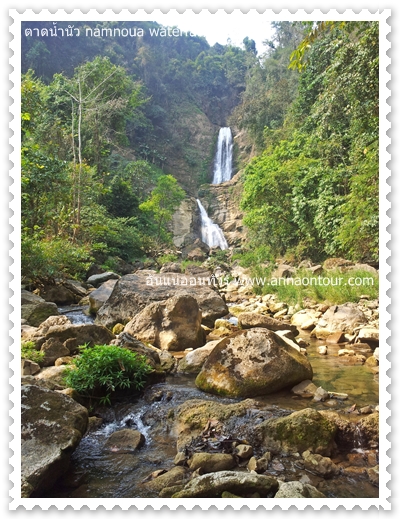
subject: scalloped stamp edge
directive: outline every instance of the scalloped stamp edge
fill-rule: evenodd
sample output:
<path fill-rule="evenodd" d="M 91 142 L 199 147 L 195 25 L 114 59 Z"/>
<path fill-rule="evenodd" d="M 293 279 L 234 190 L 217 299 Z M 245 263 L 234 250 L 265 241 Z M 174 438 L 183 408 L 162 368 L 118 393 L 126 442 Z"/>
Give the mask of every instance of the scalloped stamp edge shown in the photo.
<path fill-rule="evenodd" d="M 93 9 L 85 13 L 76 9 L 68 13 L 59 9 L 53 13 L 46 9 L 35 13 L 31 8 L 20 13 L 15 8 L 8 11 L 13 22 L 9 28 L 13 38 L 10 44 L 12 55 L 9 62 L 13 68 L 10 78 L 13 86 L 9 93 L 13 101 L 10 108 L 13 119 L 10 125 L 13 135 L 10 141 L 13 150 L 9 158 L 13 164 L 10 174 L 13 182 L 9 190 L 13 198 L 10 207 L 14 213 L 9 222 L 13 229 L 10 238 L 13 244 L 10 254 L 13 261 L 10 271 L 13 277 L 10 287 L 13 291 L 10 303 L 14 309 L 10 316 L 13 326 L 11 330 L 13 359 L 9 365 L 13 373 L 10 382 L 13 389 L 9 397 L 13 405 L 10 414 L 13 422 L 10 428 L 13 438 L 9 446 L 13 453 L 9 461 L 13 469 L 10 476 L 11 485 L 9 510 L 16 510 L 19 506 L 31 511 L 37 505 L 44 511 L 55 505 L 59 511 L 69 507 L 78 510 L 85 506 L 94 511 L 99 505 L 109 511 L 117 506 L 124 510 L 131 508 L 142 510 L 149 506 L 156 510 L 166 506 L 170 511 L 182 506 L 188 511 L 197 506 L 206 511 L 213 505 L 220 511 L 229 506 L 236 510 L 243 508 L 255 510 L 259 507 L 269 510 L 277 508 L 287 510 L 294 505 L 299 511 L 309 507 L 319 511 L 323 506 L 335 511 L 339 506 L 349 511 L 359 506 L 363 511 L 372 507 L 385 510 L 391 510 L 389 482 L 390 478 L 389 466 L 391 462 L 388 452 L 391 445 L 388 438 L 391 428 L 387 421 L 392 416 L 388 406 L 391 396 L 388 390 L 390 380 L 388 373 L 391 365 L 388 358 L 390 351 L 388 340 L 390 336 L 388 307 L 390 303 L 388 292 L 391 285 L 387 277 L 390 272 L 388 261 L 390 254 L 388 244 L 390 237 L 388 230 L 390 219 L 387 212 L 391 207 L 387 197 L 390 192 L 388 163 L 390 159 L 388 148 L 391 141 L 387 133 L 391 127 L 388 117 L 390 112 L 388 83 L 391 78 L 388 68 L 391 62 L 388 52 L 391 46 L 388 37 L 391 29 L 388 20 L 391 15 L 390 9 L 383 9 L 372 13 L 365 9 L 357 13 L 349 9 L 340 13 L 332 9 L 325 13 L 320 10 L 307 11 L 299 9 L 292 13 L 287 8 L 278 12 L 268 9 L 261 13 L 252 8 L 244 14 L 236 9 L 229 14 L 222 10 L 213 13 L 204 9 L 197 13 L 189 9 L 183 11 L 179 16 L 184 17 L 195 14 L 202 17 L 219 17 L 222 23 L 229 23 L 229 17 L 251 16 L 264 17 L 266 21 L 281 20 L 362 20 L 379 21 L 380 69 L 379 75 L 380 89 L 380 225 L 380 292 L 381 316 L 380 333 L 385 349 L 380 361 L 379 411 L 380 443 L 380 479 L 379 498 L 337 499 L 333 498 L 305 500 L 293 499 L 277 499 L 225 500 L 209 498 L 205 499 L 125 498 L 82 499 L 21 498 L 20 488 L 21 472 L 21 404 L 19 351 L 20 303 L 19 290 L 21 278 L 20 244 L 21 196 L 19 183 L 20 161 L 20 96 L 21 74 L 21 22 L 26 21 L 60 21 L 151 20 L 153 13 L 163 14 L 165 21 L 159 22 L 168 25 L 168 12 L 162 13 L 160 9 L 148 12 L 142 9 L 131 12 L 125 9 L 115 14 L 110 8 L 101 13 Z"/>

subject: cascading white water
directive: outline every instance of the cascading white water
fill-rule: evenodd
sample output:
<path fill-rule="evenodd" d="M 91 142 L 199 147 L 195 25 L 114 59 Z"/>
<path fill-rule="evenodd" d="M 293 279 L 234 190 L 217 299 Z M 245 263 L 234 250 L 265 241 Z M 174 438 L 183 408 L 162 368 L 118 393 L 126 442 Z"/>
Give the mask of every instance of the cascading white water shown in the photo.
<path fill-rule="evenodd" d="M 223 251 L 229 248 L 228 244 L 220 227 L 211 220 L 201 202 L 197 198 L 197 203 L 200 211 L 201 221 L 201 240 L 205 243 L 210 247 L 214 247 L 219 246 Z"/>
<path fill-rule="evenodd" d="M 230 180 L 232 175 L 233 142 L 231 129 L 228 127 L 222 127 L 219 132 L 217 150 L 214 162 L 213 179 L 212 184 L 219 184 Z"/>

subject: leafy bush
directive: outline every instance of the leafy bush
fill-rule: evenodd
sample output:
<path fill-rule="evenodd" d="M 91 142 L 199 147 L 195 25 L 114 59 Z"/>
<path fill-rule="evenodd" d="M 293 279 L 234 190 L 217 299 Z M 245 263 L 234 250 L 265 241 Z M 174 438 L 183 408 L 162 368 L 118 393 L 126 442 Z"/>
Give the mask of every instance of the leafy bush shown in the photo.
<path fill-rule="evenodd" d="M 70 240 L 62 238 L 54 238 L 51 240 L 42 239 L 36 236 L 23 236 L 21 246 L 22 276 L 30 280 L 35 281 L 39 280 L 44 281 L 58 277 L 66 276 L 73 277 L 78 277 L 86 272 L 90 265 L 90 255 L 87 247 L 74 244 Z"/>
<path fill-rule="evenodd" d="M 93 398 L 100 398 L 100 403 L 107 404 L 111 404 L 111 396 L 114 391 L 121 389 L 130 389 L 139 390 L 144 386 L 147 376 L 152 370 L 145 357 L 126 349 L 117 346 L 97 345 L 90 348 L 84 349 L 81 354 L 74 362 L 74 364 L 66 374 L 65 379 L 66 383 L 80 394 L 87 397 Z"/>
<path fill-rule="evenodd" d="M 165 254 L 157 258 L 157 263 L 162 266 L 163 265 L 170 262 L 174 262 L 178 261 L 178 255 L 171 253 L 167 253 L 169 254 Z"/>
<path fill-rule="evenodd" d="M 41 363 L 44 357 L 44 352 L 38 351 L 34 342 L 32 341 L 25 341 L 21 343 L 21 358 L 30 360 L 39 364 Z"/>

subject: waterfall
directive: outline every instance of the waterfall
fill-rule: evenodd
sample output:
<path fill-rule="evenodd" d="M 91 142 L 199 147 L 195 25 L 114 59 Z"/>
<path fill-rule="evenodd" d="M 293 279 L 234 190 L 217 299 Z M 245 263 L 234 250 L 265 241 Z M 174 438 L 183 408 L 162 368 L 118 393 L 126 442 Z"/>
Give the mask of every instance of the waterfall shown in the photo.
<path fill-rule="evenodd" d="M 230 127 L 223 127 L 219 130 L 217 151 L 214 162 L 213 179 L 212 184 L 219 184 L 230 180 L 232 175 L 232 167 L 233 145 L 232 133 Z"/>
<path fill-rule="evenodd" d="M 219 246 L 223 250 L 228 249 L 228 244 L 225 238 L 221 228 L 210 219 L 205 209 L 198 198 L 197 203 L 200 211 L 201 221 L 201 240 L 205 243 L 210 247 L 214 247 Z"/>

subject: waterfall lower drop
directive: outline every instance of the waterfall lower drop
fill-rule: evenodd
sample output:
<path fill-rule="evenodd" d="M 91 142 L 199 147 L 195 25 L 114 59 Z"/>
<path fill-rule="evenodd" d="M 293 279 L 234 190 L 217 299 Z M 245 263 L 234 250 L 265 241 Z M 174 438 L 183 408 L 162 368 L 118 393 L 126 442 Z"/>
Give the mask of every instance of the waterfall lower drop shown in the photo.
<path fill-rule="evenodd" d="M 228 244 L 220 227 L 211 220 L 201 202 L 197 198 L 197 203 L 200 211 L 201 223 L 201 240 L 205 243 L 210 247 L 214 247 L 219 246 L 223 251 L 229 248 Z"/>
<path fill-rule="evenodd" d="M 211 184 L 219 184 L 230 180 L 232 175 L 232 167 L 233 145 L 232 133 L 230 127 L 222 127 L 219 132 L 217 150 L 214 162 L 213 180 Z"/>

